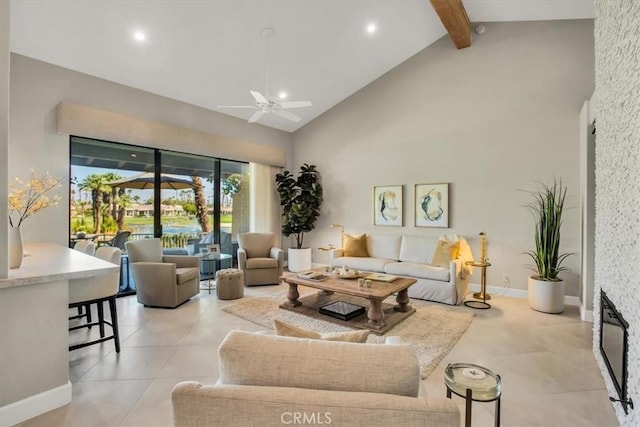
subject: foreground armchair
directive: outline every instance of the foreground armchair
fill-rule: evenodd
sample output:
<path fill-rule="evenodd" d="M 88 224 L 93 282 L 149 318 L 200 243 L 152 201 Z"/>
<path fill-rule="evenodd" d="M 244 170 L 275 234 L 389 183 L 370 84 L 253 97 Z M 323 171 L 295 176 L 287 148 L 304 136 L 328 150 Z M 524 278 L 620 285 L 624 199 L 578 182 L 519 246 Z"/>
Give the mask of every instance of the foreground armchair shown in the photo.
<path fill-rule="evenodd" d="M 284 253 L 280 248 L 275 247 L 275 239 L 276 237 L 274 233 L 238 233 L 238 240 L 239 247 L 237 252 L 238 256 L 238 268 L 244 272 L 245 282 L 245 286 L 256 285 L 278 284 L 283 273 Z"/>
<path fill-rule="evenodd" d="M 407 345 L 363 344 L 305 339 L 231 331 L 219 348 L 219 381 L 213 386 L 190 381 L 177 384 L 171 394 L 174 426 L 278 426 L 290 424 L 303 424 L 343 426 L 427 426 L 460 427 L 460 414 L 455 403 L 445 398 L 419 397 L 420 369 L 413 349 Z"/>
<path fill-rule="evenodd" d="M 194 256 L 164 255 L 160 238 L 126 241 L 126 247 L 137 290 L 137 298 L 138 302 L 147 306 L 157 307 L 174 308 L 183 303 L 199 292 L 199 258 Z"/>

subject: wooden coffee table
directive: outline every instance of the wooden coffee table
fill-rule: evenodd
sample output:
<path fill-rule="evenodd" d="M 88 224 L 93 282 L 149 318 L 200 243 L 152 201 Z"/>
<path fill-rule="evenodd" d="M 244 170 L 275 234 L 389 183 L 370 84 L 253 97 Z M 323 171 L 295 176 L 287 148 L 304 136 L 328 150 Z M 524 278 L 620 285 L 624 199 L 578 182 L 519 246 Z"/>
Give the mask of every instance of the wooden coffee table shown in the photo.
<path fill-rule="evenodd" d="M 408 288 L 415 283 L 415 279 L 401 277 L 391 282 L 371 281 L 371 288 L 360 287 L 355 279 L 328 278 L 319 281 L 300 278 L 294 273 L 284 275 L 281 279 L 289 285 L 287 299 L 279 308 L 287 309 L 316 317 L 319 307 L 339 300 L 361 305 L 366 302 L 362 299 L 368 300 L 368 306 L 366 314 L 348 321 L 344 321 L 327 316 L 321 319 L 328 321 L 362 329 L 368 329 L 377 334 L 383 334 L 416 311 L 409 305 Z M 299 285 L 322 290 L 318 294 L 300 298 L 298 290 Z M 383 303 L 383 300 L 397 292 L 395 305 Z M 318 273 L 323 271 L 319 268 Z"/>

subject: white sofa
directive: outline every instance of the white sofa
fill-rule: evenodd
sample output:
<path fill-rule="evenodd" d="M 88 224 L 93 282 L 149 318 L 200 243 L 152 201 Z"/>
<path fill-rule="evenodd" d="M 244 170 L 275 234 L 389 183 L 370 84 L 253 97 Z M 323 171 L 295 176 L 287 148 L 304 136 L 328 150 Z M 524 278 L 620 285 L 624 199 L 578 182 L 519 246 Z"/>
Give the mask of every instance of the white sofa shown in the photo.
<path fill-rule="evenodd" d="M 346 426 L 413 426 L 460 427 L 460 414 L 455 403 L 442 395 L 436 398 L 419 396 L 419 366 L 413 349 L 407 345 L 364 344 L 295 338 L 237 331 L 231 331 L 218 350 L 220 375 L 217 385 L 207 385 L 190 381 L 177 384 L 171 394 L 174 427 L 201 426 L 278 426 L 292 424 Z"/>
<path fill-rule="evenodd" d="M 347 267 L 369 272 L 377 272 L 414 278 L 418 281 L 408 289 L 409 297 L 440 302 L 452 305 L 456 305 L 461 303 L 468 290 L 469 274 L 464 267 L 464 260 L 459 258 L 452 260 L 447 268 L 430 265 L 438 239 L 433 237 L 378 234 L 366 234 L 368 257 L 344 257 L 344 249 L 334 249 L 329 252 L 331 267 Z"/>

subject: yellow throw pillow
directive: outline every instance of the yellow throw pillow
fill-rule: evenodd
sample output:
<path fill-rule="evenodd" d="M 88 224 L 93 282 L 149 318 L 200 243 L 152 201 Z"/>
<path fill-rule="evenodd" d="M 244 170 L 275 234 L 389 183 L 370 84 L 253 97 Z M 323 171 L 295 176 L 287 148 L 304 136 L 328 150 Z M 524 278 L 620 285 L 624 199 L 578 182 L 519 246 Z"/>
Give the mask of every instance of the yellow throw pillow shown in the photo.
<path fill-rule="evenodd" d="M 344 234 L 344 257 L 368 257 L 367 245 L 366 238 L 366 234 L 362 234 L 358 236 L 348 235 L 350 234 Z"/>
<path fill-rule="evenodd" d="M 276 335 L 312 339 L 317 339 L 329 341 L 337 341 L 359 343 L 366 343 L 370 330 L 360 330 L 345 332 L 320 334 L 302 329 L 297 327 L 275 319 L 273 323 Z"/>
<path fill-rule="evenodd" d="M 455 242 L 451 243 L 439 240 L 436 246 L 431 263 L 433 265 L 443 267 L 449 267 L 450 261 L 457 258 L 459 250 L 459 242 Z"/>

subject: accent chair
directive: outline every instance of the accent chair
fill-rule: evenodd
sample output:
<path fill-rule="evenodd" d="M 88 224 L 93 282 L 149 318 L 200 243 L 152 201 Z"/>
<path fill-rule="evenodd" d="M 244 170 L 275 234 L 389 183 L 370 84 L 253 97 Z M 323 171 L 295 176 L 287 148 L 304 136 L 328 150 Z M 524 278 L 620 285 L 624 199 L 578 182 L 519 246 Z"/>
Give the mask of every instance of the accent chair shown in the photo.
<path fill-rule="evenodd" d="M 199 258 L 195 256 L 175 255 L 163 255 L 161 238 L 150 239 L 134 240 L 126 242 L 126 247 L 132 272 L 136 285 L 138 302 L 146 306 L 154 307 L 175 308 L 199 293 Z"/>
<path fill-rule="evenodd" d="M 283 273 L 284 253 L 282 249 L 275 247 L 275 243 L 276 237 L 274 233 L 262 233 L 250 232 L 248 233 L 238 233 L 238 241 L 239 247 L 237 251 L 238 259 L 238 268 L 244 272 L 245 286 L 260 285 L 278 284 Z"/>

